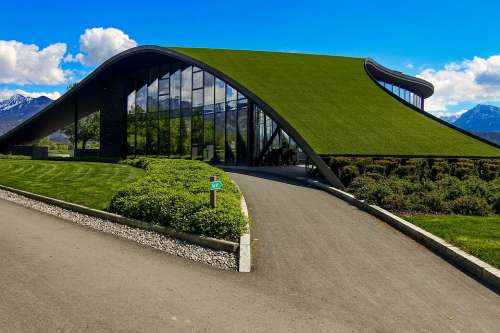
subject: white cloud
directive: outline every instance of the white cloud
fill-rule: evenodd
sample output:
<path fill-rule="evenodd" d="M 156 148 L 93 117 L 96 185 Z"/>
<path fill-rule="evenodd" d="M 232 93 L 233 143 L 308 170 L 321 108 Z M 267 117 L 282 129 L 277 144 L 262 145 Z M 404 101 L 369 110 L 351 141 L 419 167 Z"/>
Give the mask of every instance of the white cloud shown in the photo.
<path fill-rule="evenodd" d="M 98 27 L 98 28 L 85 29 L 85 33 L 80 36 L 80 52 L 75 56 L 70 55 L 66 56 L 65 61 L 70 62 L 79 61 L 83 64 L 89 66 L 98 65 L 114 55 L 130 48 L 137 46 L 137 43 L 121 30 L 114 28 L 106 28 Z"/>
<path fill-rule="evenodd" d="M 436 114 L 440 112 L 445 112 L 449 106 L 456 105 L 465 102 L 476 103 L 493 102 L 500 101 L 500 55 L 495 55 L 488 58 L 475 57 L 471 60 L 465 60 L 459 63 L 453 62 L 445 65 L 443 69 L 437 70 L 430 68 L 424 70 L 417 76 L 432 83 L 435 88 L 435 92 L 433 96 L 426 100 L 426 110 Z"/>
<path fill-rule="evenodd" d="M 66 73 L 60 66 L 67 48 L 66 43 L 58 43 L 52 44 L 40 50 L 39 46 L 32 44 L 24 44 L 20 42 L 12 40 L 10 41 L 0 40 L 0 83 L 13 83 L 22 85 L 31 84 L 59 84 L 65 82 L 66 77 Z"/>
<path fill-rule="evenodd" d="M 406 65 L 405 63 L 405 67 L 409 69 L 413 69 L 414 67 L 415 66 L 411 63 L 407 63 Z"/>
<path fill-rule="evenodd" d="M 19 94 L 27 97 L 31 97 L 36 98 L 36 97 L 45 96 L 50 98 L 54 100 L 60 97 L 61 95 L 62 94 L 57 91 L 49 92 L 28 92 L 24 90 L 20 89 L 0 89 L 0 101 L 3 100 L 7 99 L 16 94 Z"/>

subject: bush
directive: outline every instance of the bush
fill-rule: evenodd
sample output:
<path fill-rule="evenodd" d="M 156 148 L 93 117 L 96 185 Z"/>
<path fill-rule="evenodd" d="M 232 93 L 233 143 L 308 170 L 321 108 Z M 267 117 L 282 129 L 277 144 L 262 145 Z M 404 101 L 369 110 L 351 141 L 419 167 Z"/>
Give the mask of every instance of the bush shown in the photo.
<path fill-rule="evenodd" d="M 385 176 L 385 168 L 383 165 L 375 164 L 369 164 L 371 165 L 367 165 L 365 169 L 365 173 L 375 173 L 383 176 L 384 174 Z"/>
<path fill-rule="evenodd" d="M 484 216 L 488 215 L 492 213 L 492 211 L 485 199 L 477 197 L 468 195 L 470 196 L 463 196 L 456 199 L 452 202 L 452 211 L 457 214 L 468 215 L 475 215 Z"/>
<path fill-rule="evenodd" d="M 425 192 L 427 193 L 422 193 L 421 196 L 420 202 L 423 206 L 427 208 L 427 211 L 435 213 L 448 213 L 449 211 L 449 206 L 444 198 L 442 194 L 435 192 Z"/>
<path fill-rule="evenodd" d="M 0 159 L 4 159 L 19 160 L 28 160 L 33 159 L 29 156 L 21 155 L 13 155 L 9 154 L 5 155 L 6 154 L 0 154 Z"/>
<path fill-rule="evenodd" d="M 416 169 L 414 165 L 402 165 L 404 166 L 400 166 L 395 169 L 394 174 L 398 176 L 399 178 L 403 178 L 416 175 Z"/>
<path fill-rule="evenodd" d="M 349 166 L 344 166 L 341 170 L 340 175 L 340 179 L 345 186 L 349 186 L 349 185 L 352 181 L 354 179 L 360 175 L 359 171 L 357 167 L 352 165 L 347 165 Z"/>
<path fill-rule="evenodd" d="M 109 211 L 151 223 L 171 227 L 180 231 L 229 240 L 236 240 L 246 228 L 246 220 L 240 209 L 240 202 L 241 194 L 236 186 L 226 174 L 221 170 L 199 161 L 144 158 L 126 159 L 122 163 L 146 169 L 146 176 L 136 180 L 120 191 L 113 197 Z M 209 178 L 214 175 L 225 184 L 223 189 L 218 192 L 218 206 L 214 209 L 210 207 L 209 192 Z"/>

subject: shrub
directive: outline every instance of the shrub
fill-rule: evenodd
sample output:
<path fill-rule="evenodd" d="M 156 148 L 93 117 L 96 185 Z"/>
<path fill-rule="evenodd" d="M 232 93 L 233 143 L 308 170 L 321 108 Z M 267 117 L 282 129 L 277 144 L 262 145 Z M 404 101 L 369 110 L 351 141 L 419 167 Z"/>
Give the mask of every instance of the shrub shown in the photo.
<path fill-rule="evenodd" d="M 392 211 L 397 211 L 399 212 L 408 210 L 408 205 L 403 195 L 399 194 L 389 194 L 382 199 L 381 206 L 385 209 Z"/>
<path fill-rule="evenodd" d="M 241 195 L 237 187 L 225 173 L 221 170 L 199 161 L 144 158 L 133 158 L 121 162 L 130 165 L 143 168 L 147 171 L 145 176 L 136 180 L 118 192 L 111 201 L 110 211 L 150 223 L 171 227 L 177 230 L 206 236 L 232 240 L 236 240 L 246 227 L 246 220 L 240 211 L 240 201 Z M 209 178 L 214 174 L 223 182 L 224 186 L 218 194 L 218 205 L 215 209 L 210 207 L 209 192 Z"/>
<path fill-rule="evenodd" d="M 359 171 L 357 167 L 352 165 L 347 165 L 349 166 L 344 166 L 341 170 L 340 175 L 340 179 L 343 183 L 344 185 L 349 186 L 353 179 L 359 176 Z"/>
<path fill-rule="evenodd" d="M 403 165 L 398 167 L 394 170 L 394 174 L 398 176 L 399 178 L 403 178 L 416 175 L 416 169 L 414 165 Z"/>
<path fill-rule="evenodd" d="M 369 164 L 371 165 L 367 165 L 365 169 L 365 173 L 375 173 L 383 176 L 384 174 L 385 176 L 385 168 L 383 165 L 375 164 Z"/>
<path fill-rule="evenodd" d="M 0 154 L 0 159 L 4 159 L 19 160 L 28 160 L 33 159 L 29 156 L 21 155 L 13 155 L 9 154 L 5 155 L 6 154 Z"/>
<path fill-rule="evenodd" d="M 442 194 L 435 192 L 425 192 L 427 193 L 422 193 L 420 199 L 420 203 L 427 208 L 427 211 L 435 213 L 447 213 L 449 210 L 449 206 L 445 200 Z"/>
<path fill-rule="evenodd" d="M 483 216 L 488 215 L 492 213 L 491 209 L 487 202 L 482 198 L 477 197 L 468 195 L 469 196 L 463 196 L 456 199 L 452 203 L 452 211 L 457 214 L 468 215 L 476 215 Z"/>

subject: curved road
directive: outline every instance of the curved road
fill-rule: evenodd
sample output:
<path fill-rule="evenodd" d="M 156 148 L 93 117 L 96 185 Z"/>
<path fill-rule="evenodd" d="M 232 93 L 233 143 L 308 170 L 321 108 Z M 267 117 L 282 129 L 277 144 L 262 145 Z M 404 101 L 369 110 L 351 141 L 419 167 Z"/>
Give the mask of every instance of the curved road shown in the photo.
<path fill-rule="evenodd" d="M 0 331 L 13 332 L 54 331 L 133 331 L 158 332 L 175 331 L 254 332 L 380 331 L 385 332 L 426 331 L 496 332 L 500 326 L 500 300 L 499 296 L 439 258 L 420 245 L 369 215 L 321 191 L 284 181 L 232 173 L 245 194 L 253 220 L 252 238 L 256 238 L 254 268 L 251 274 L 223 272 L 175 257 L 35 211 L 4 201 L 0 202 Z"/>

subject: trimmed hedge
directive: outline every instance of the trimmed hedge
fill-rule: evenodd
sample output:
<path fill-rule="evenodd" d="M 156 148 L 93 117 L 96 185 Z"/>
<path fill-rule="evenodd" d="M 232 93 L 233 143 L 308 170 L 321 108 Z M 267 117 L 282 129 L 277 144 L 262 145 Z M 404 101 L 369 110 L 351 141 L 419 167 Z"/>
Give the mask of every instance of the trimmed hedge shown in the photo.
<path fill-rule="evenodd" d="M 5 155 L 6 154 L 0 154 L 0 159 L 18 160 L 30 160 L 31 158 L 32 157 L 21 155 L 13 155 L 9 154 Z"/>
<path fill-rule="evenodd" d="M 241 194 L 236 186 L 224 172 L 203 162 L 190 160 L 144 158 L 127 159 L 120 162 L 146 170 L 146 175 L 136 180 L 118 192 L 111 201 L 110 211 L 119 214 L 147 222 L 171 227 L 179 231 L 217 238 L 235 241 L 245 230 L 247 222 L 240 209 Z M 214 175 L 223 182 L 223 189 L 217 193 L 217 207 L 214 209 L 210 207 L 209 193 L 209 178 Z"/>
<path fill-rule="evenodd" d="M 444 214 L 481 215 L 500 214 L 500 160 L 456 160 L 450 161 L 442 159 L 379 159 L 357 158 L 331 158 L 327 160 L 332 169 L 348 187 L 348 191 L 358 198 L 392 211 L 405 214 Z"/>

